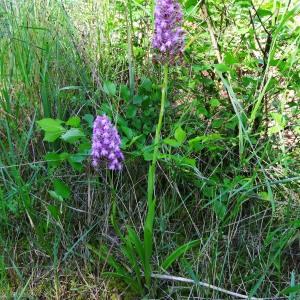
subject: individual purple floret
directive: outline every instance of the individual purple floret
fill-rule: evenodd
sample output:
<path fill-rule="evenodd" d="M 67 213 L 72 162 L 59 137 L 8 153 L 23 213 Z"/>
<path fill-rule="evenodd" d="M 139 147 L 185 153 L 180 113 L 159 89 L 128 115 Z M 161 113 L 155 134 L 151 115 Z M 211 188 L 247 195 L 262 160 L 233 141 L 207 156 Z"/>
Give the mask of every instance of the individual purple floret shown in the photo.
<path fill-rule="evenodd" d="M 164 63 L 169 63 L 173 64 L 175 61 L 175 59 L 182 56 L 184 45 L 184 30 L 182 29 L 183 19 L 183 14 L 179 3 L 175 0 L 157 0 L 155 11 L 155 31 L 152 43 L 153 48 L 157 49 L 159 53 L 158 60 Z"/>
<path fill-rule="evenodd" d="M 102 162 L 107 163 L 109 170 L 122 170 L 122 163 L 124 159 L 123 153 L 121 152 L 120 147 L 121 140 L 116 128 L 111 123 L 107 116 L 103 115 L 101 116 L 97 116 L 94 122 L 93 128 L 92 149 L 92 165 L 97 168 Z"/>

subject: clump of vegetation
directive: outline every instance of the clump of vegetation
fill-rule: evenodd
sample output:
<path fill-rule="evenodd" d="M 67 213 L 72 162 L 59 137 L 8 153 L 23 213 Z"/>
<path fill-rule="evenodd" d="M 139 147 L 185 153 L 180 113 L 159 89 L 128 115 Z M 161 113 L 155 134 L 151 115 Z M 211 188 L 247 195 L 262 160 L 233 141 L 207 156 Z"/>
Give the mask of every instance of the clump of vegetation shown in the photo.
<path fill-rule="evenodd" d="M 1 60 L 0 79 L 0 295 L 5 298 L 84 299 L 164 299 L 197 297 L 215 299 L 299 298 L 300 293 L 299 260 L 300 194 L 299 104 L 300 8 L 298 1 L 263 0 L 221 1 L 167 0 L 147 1 L 140 0 L 112 1 L 4 1 L 0 6 L 0 56 Z"/>

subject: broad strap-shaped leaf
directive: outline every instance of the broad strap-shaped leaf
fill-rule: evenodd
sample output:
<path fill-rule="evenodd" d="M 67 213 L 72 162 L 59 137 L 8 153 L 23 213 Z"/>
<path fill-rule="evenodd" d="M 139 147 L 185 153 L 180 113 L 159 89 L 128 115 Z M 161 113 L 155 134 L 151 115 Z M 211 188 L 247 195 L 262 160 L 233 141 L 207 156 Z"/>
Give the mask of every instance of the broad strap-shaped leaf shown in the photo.
<path fill-rule="evenodd" d="M 153 243 L 153 225 L 155 213 L 155 208 L 156 204 L 155 201 L 151 201 L 153 202 L 148 203 L 148 211 L 145 223 L 144 230 L 144 244 L 145 260 L 144 271 L 146 282 L 149 286 L 151 279 L 151 262 Z"/>
<path fill-rule="evenodd" d="M 143 264 L 145 259 L 143 243 L 142 242 L 135 231 L 135 230 L 128 226 L 127 228 L 128 234 L 128 240 L 129 238 L 131 242 L 135 247 L 135 249 L 139 257 Z"/>

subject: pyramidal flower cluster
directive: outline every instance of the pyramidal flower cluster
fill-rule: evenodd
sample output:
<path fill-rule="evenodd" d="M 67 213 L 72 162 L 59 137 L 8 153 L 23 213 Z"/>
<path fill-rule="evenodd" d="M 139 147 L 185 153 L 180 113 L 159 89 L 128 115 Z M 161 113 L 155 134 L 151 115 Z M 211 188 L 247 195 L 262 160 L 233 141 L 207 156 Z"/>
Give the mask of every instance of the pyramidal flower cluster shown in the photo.
<path fill-rule="evenodd" d="M 160 62 L 174 64 L 177 57 L 181 58 L 183 52 L 184 44 L 184 30 L 182 29 L 183 19 L 183 14 L 179 3 L 175 0 L 157 0 L 155 11 L 155 30 L 153 39 L 152 44 L 153 48 L 158 50 L 159 55 L 157 57 Z"/>
<path fill-rule="evenodd" d="M 121 140 L 116 128 L 112 124 L 106 115 L 97 116 L 94 122 L 93 127 L 92 150 L 92 165 L 96 168 L 102 163 L 106 163 L 110 170 L 121 170 L 124 158 L 123 154 L 120 149 Z"/>

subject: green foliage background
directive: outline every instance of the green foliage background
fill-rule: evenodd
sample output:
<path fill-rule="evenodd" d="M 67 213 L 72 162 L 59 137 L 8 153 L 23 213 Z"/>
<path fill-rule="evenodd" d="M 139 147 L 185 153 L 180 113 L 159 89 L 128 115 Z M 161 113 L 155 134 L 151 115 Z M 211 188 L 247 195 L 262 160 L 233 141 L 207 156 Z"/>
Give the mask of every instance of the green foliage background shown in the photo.
<path fill-rule="evenodd" d="M 200 280 L 251 297 L 299 297 L 300 162 L 299 157 L 300 111 L 299 107 L 300 85 L 299 71 L 300 7 L 298 1 L 278 0 L 181 1 L 185 16 L 186 46 L 183 63 L 170 69 L 167 101 L 156 178 L 156 205 L 153 236 L 154 250 L 149 264 L 154 274 L 179 276 L 195 280 L 195 285 L 153 278 L 150 287 L 143 277 L 148 264 L 142 254 L 146 213 L 147 171 L 153 150 L 152 144 L 159 111 L 162 80 L 161 65 L 153 63 L 151 44 L 154 2 L 141 0 L 63 1 L 50 0 L 3 1 L 0 5 L 0 295 L 7 298 L 26 299 L 137 299 L 144 297 L 159 299 L 183 299 L 193 297 L 230 299 L 228 295 L 196 284 Z M 120 131 L 126 161 L 122 173 L 112 173 L 107 170 L 96 171 L 91 168 L 89 159 L 92 124 L 95 115 L 106 113 Z"/>

